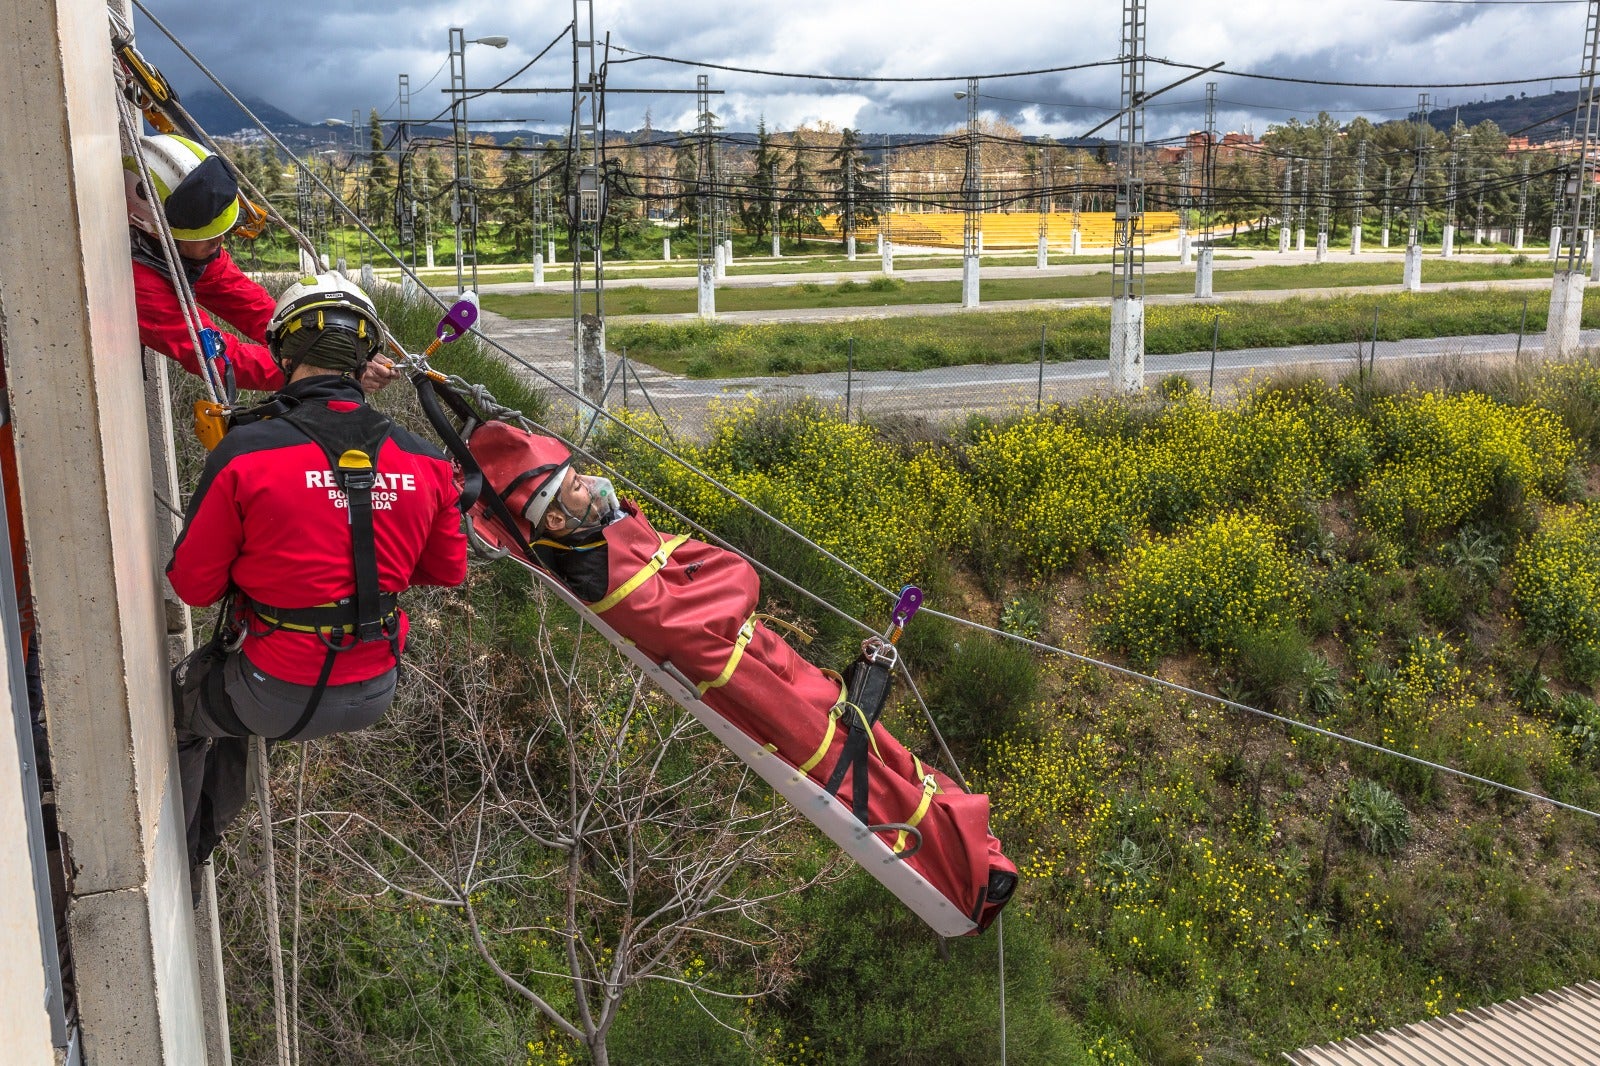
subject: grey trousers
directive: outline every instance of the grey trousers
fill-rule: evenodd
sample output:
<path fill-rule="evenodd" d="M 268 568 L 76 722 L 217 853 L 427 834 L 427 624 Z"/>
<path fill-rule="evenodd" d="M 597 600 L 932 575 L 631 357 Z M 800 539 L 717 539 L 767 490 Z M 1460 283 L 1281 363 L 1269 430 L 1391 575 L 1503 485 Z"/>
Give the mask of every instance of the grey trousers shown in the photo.
<path fill-rule="evenodd" d="M 246 802 L 250 786 L 246 778 L 249 738 L 233 736 L 208 713 L 200 686 L 187 697 L 185 706 L 175 708 L 177 748 L 191 866 L 205 861 Z M 314 690 L 312 686 L 294 684 L 272 677 L 252 665 L 241 652 L 232 652 L 221 664 L 226 694 L 236 716 L 255 735 L 271 738 L 286 734 L 302 716 Z M 375 724 L 393 701 L 398 671 L 394 668 L 370 680 L 326 687 L 309 723 L 294 739 L 302 742 L 333 733 L 359 730 Z M 182 677 L 191 664 L 188 658 L 174 669 L 174 677 Z"/>

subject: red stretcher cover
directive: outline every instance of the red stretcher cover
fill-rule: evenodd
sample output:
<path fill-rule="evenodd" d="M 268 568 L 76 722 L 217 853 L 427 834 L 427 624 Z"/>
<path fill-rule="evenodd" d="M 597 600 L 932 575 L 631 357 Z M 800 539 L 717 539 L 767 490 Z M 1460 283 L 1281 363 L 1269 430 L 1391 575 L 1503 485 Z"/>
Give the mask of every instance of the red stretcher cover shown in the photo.
<path fill-rule="evenodd" d="M 754 569 L 737 554 L 697 540 L 659 533 L 631 501 L 623 501 L 626 516 L 603 528 L 608 557 L 607 597 L 588 606 L 606 626 L 634 643 L 652 662 L 670 665 L 697 689 L 702 702 L 754 741 L 758 761 L 763 747 L 809 779 L 807 795 L 849 819 L 853 769 L 846 771 L 834 801 L 817 791 L 833 772 L 848 733 L 840 677 L 808 663 L 756 617 L 760 582 Z M 1018 872 L 990 831 L 988 797 L 963 791 L 950 778 L 923 763 L 877 723 L 868 757 L 868 826 L 913 825 L 921 837 L 894 828 L 868 834 L 851 818 L 854 835 L 881 844 L 882 857 L 862 864 L 897 894 L 904 877 L 885 876 L 891 866 L 906 866 L 940 894 L 961 917 L 955 932 L 975 933 L 987 927 L 1011 896 Z M 535 539 L 520 514 L 538 479 L 517 478 L 548 459 L 550 440 L 493 420 L 475 428 L 467 444 L 495 491 L 513 486 L 506 503 L 525 540 Z M 480 502 L 468 514 L 479 537 L 537 569 Z M 810 802 L 801 811 L 828 831 Z M 535 440 L 542 460 L 532 459 Z"/>

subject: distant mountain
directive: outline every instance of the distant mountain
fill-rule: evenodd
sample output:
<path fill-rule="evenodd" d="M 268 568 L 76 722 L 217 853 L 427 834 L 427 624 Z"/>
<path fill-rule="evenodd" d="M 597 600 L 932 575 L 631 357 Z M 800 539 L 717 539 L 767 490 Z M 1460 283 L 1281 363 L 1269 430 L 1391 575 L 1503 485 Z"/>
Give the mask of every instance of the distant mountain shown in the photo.
<path fill-rule="evenodd" d="M 227 137 L 243 133 L 257 133 L 257 128 L 247 115 L 225 96 L 215 90 L 202 90 L 181 95 L 181 102 L 202 129 L 216 137 Z M 276 133 L 297 132 L 312 128 L 309 124 L 259 98 L 242 98 L 245 105 Z"/>
<path fill-rule="evenodd" d="M 1569 130 L 1574 121 L 1578 98 L 1577 91 L 1535 95 L 1509 94 L 1500 99 L 1436 107 L 1429 112 L 1429 124 L 1440 130 L 1448 131 L 1455 121 L 1458 111 L 1461 122 L 1470 127 L 1487 120 L 1495 122 L 1504 133 L 1528 137 L 1535 143 L 1563 136 L 1563 127 Z"/>

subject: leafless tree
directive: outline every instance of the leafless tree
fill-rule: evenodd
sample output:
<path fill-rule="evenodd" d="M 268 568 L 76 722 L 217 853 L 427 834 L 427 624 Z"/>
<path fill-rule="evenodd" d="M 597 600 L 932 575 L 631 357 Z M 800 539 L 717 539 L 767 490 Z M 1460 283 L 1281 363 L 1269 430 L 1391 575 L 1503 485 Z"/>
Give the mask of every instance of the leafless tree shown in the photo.
<path fill-rule="evenodd" d="M 838 861 L 801 877 L 796 852 L 816 852 L 795 813 L 683 710 L 650 685 L 617 653 L 537 585 L 530 602 L 503 609 L 468 606 L 482 597 L 438 593 L 424 610 L 411 610 L 418 621 L 396 709 L 381 728 L 327 742 L 310 753 L 312 782 L 299 815 L 300 853 L 348 893 L 388 892 L 459 915 L 474 950 L 515 998 L 538 1013 L 541 1027 L 583 1046 L 600 1066 L 609 1062 L 607 1040 L 626 995 L 648 981 L 674 982 L 710 1016 L 740 1033 L 717 1004 L 769 994 L 787 982 L 798 943 L 767 919 L 773 902 L 838 876 Z M 274 784 L 280 879 L 291 878 L 299 760 L 286 754 Z M 500 629 L 520 609 L 519 630 L 536 634 L 520 654 L 485 649 L 482 634 Z M 745 982 L 730 990 L 726 975 L 736 968 Z M 309 1000 L 325 994 L 312 986 L 299 992 Z M 259 912 L 244 907 L 238 926 Z"/>

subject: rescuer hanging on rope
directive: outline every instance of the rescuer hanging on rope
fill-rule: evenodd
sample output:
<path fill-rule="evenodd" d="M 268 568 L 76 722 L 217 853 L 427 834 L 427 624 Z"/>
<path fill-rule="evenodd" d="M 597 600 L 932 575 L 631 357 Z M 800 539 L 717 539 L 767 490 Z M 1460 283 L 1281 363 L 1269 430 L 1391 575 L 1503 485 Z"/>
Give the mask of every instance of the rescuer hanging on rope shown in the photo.
<path fill-rule="evenodd" d="M 276 392 L 286 381 L 266 345 L 266 330 L 276 308 L 272 295 L 241 272 L 222 244 L 240 218 L 238 183 L 222 160 L 188 137 L 165 135 L 139 137 L 140 151 L 156 189 L 152 196 L 133 156 L 124 159 L 125 191 L 128 205 L 137 315 L 141 342 L 197 375 L 204 374 L 177 286 L 187 285 L 197 304 L 229 323 L 250 341 L 233 340 L 226 343 L 226 355 L 239 388 Z M 384 387 L 399 376 L 385 355 L 370 360 L 360 382 L 368 393 Z M 163 218 L 175 242 L 182 276 L 177 278 L 159 237 Z M 200 329 L 215 329 L 209 317 L 200 311 Z M 162 206 L 162 218 L 156 216 L 156 202 Z"/>
<path fill-rule="evenodd" d="M 397 596 L 413 584 L 457 586 L 466 575 L 466 545 L 451 466 L 438 451 L 368 406 L 358 382 L 385 334 L 367 295 L 335 272 L 305 277 L 285 291 L 265 329 L 272 356 L 289 382 L 268 405 L 235 416 L 234 427 L 210 453 L 166 572 L 181 599 L 198 607 L 224 600 L 214 638 L 173 669 L 175 720 L 192 871 L 205 861 L 245 801 L 246 736 L 300 740 L 372 726 L 393 699 L 408 623 Z"/>

